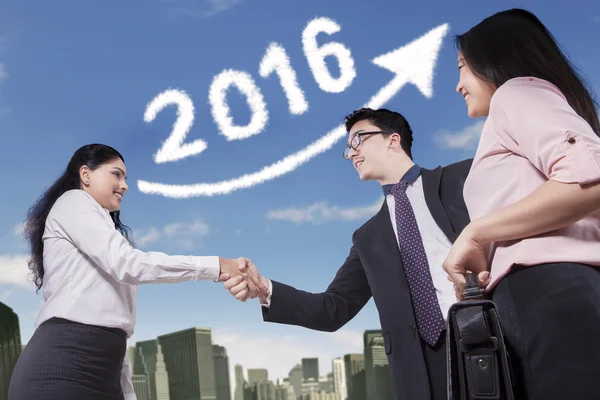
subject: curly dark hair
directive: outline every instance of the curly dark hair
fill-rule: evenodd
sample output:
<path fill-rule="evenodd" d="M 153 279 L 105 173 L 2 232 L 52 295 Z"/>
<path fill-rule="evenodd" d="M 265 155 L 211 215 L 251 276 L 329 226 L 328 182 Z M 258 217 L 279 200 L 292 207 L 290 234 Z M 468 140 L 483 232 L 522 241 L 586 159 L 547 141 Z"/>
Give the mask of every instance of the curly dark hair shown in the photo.
<path fill-rule="evenodd" d="M 32 273 L 34 283 L 38 293 L 42 286 L 44 274 L 43 259 L 43 236 L 47 217 L 57 199 L 67 191 L 81 188 L 79 171 L 82 166 L 86 166 L 93 171 L 102 165 L 117 159 L 124 160 L 121 154 L 112 147 L 101 144 L 89 144 L 80 148 L 74 153 L 63 174 L 49 187 L 29 210 L 24 227 L 24 233 L 30 248 L 30 257 L 28 261 L 28 266 Z M 129 242 L 133 245 L 131 238 L 131 230 L 120 221 L 120 211 L 115 211 L 110 213 L 116 229 L 120 231 Z"/>

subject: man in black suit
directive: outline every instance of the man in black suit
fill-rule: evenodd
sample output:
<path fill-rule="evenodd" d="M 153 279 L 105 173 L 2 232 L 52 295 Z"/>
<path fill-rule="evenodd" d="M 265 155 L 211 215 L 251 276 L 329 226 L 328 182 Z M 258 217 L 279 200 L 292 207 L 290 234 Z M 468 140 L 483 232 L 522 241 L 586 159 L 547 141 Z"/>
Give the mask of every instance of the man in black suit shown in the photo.
<path fill-rule="evenodd" d="M 400 114 L 384 109 L 360 109 L 346 117 L 346 127 L 349 134 L 345 158 L 350 159 L 362 180 L 376 180 L 382 184 L 385 200 L 379 212 L 353 233 L 353 245 L 346 260 L 325 292 L 309 293 L 261 276 L 261 281 L 270 289 L 268 298 L 261 298 L 264 321 L 302 326 L 311 329 L 330 332 L 338 330 L 353 318 L 373 296 L 378 311 L 396 399 L 446 399 L 445 320 L 449 306 L 456 301 L 454 289 L 441 266 L 456 238 L 470 220 L 463 198 L 463 185 L 471 166 L 471 159 L 431 170 L 414 165 L 411 154 L 412 132 L 408 123 Z M 247 283 L 239 277 L 225 281 L 225 287 L 238 299 L 248 299 Z M 252 265 L 253 273 L 259 276 L 256 267 Z"/>

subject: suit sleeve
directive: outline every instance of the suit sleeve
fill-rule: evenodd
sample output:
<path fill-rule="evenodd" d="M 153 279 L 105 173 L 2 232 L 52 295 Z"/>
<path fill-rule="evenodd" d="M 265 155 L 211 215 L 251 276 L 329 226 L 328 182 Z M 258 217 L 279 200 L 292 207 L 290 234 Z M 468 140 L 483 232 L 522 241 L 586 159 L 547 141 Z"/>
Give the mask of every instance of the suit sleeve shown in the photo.
<path fill-rule="evenodd" d="M 338 330 L 348 322 L 364 307 L 371 297 L 371 291 L 355 246 L 352 246 L 348 257 L 324 293 L 314 293 L 306 292 L 276 281 L 272 281 L 273 287 L 271 301 L 269 307 L 261 307 L 264 321 L 299 326 L 315 330 L 331 332 Z"/>
<path fill-rule="evenodd" d="M 465 203 L 463 194 L 464 184 L 470 171 L 473 159 L 471 158 L 450 165 L 444 168 L 439 189 L 439 195 L 447 215 L 448 215 L 454 231 L 459 235 L 470 222 L 470 218 L 467 207 Z"/>

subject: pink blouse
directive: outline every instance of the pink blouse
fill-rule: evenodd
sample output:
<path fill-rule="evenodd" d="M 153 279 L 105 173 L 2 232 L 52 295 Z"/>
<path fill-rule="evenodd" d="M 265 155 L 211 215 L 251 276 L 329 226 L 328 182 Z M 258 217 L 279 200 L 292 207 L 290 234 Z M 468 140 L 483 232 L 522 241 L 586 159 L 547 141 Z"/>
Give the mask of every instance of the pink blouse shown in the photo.
<path fill-rule="evenodd" d="M 576 114 L 557 87 L 546 80 L 528 77 L 510 79 L 496 91 L 492 98 L 488 117 L 484 125 L 479 144 L 470 173 L 465 183 L 464 192 L 465 201 L 472 221 L 517 202 L 530 194 L 549 179 L 560 182 L 585 184 L 600 180 L 600 139 L 585 120 Z M 509 271 L 513 264 L 531 265 L 555 262 L 574 262 L 600 266 L 600 211 L 562 229 L 526 239 L 492 243 L 490 247 L 490 268 L 491 281 L 486 290 L 491 290 Z"/>

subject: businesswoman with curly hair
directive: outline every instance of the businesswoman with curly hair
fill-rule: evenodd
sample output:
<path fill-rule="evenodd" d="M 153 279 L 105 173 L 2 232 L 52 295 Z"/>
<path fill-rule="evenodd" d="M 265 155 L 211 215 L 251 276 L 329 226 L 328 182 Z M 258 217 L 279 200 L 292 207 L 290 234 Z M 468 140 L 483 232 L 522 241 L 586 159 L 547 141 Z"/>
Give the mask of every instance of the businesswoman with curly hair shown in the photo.
<path fill-rule="evenodd" d="M 120 206 L 128 187 L 126 183 L 126 169 L 122 155 L 107 145 L 93 144 L 84 146 L 75 152 L 62 176 L 45 192 L 29 212 L 25 227 L 31 250 L 30 266 L 38 289 L 43 289 L 44 302 L 36 322 L 36 330 L 19 358 L 11 379 L 8 399 L 13 400 L 90 400 L 135 399 L 130 368 L 126 354 L 126 341 L 133 333 L 135 322 L 135 304 L 137 289 L 140 284 L 209 280 L 217 281 L 220 274 L 239 275 L 239 263 L 248 261 L 244 259 L 233 260 L 212 256 L 172 256 L 158 252 L 143 252 L 134 248 L 129 239 L 129 230 L 120 220 Z M 256 296 L 258 289 L 251 284 L 252 290 Z"/>

